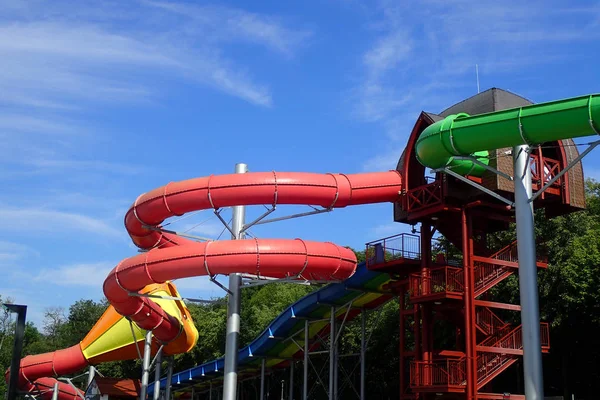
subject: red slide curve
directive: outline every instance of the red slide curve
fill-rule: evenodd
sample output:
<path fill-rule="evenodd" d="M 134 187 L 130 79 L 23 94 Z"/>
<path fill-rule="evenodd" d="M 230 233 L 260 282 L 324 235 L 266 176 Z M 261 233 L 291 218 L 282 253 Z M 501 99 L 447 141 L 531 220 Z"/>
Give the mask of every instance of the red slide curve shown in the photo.
<path fill-rule="evenodd" d="M 156 230 L 165 219 L 193 211 L 243 205 L 280 204 L 321 206 L 327 208 L 339 208 L 354 205 L 397 201 L 402 187 L 402 178 L 398 171 L 346 175 L 342 174 L 290 173 L 262 172 L 204 177 L 171 183 L 140 196 L 125 215 L 125 226 L 134 243 L 139 247 L 148 251 L 124 260 L 111 271 L 104 283 L 104 294 L 119 313 L 135 322 L 140 328 L 153 331 L 154 337 L 162 342 L 170 342 L 185 332 L 178 319 L 170 315 L 149 297 L 129 296 L 130 292 L 138 292 L 150 284 L 194 276 L 239 273 L 244 273 L 272 277 L 299 276 L 311 280 L 347 279 L 355 272 L 356 258 L 352 250 L 330 243 L 311 242 L 301 240 L 265 239 L 207 242 L 200 243 Z M 21 363 L 19 387 L 24 390 L 31 390 L 34 381 L 50 376 L 73 373 L 86 365 L 85 359 L 81 359 L 80 353 L 70 349 L 25 358 Z M 72 399 L 73 395 L 61 392 L 60 399 Z"/>

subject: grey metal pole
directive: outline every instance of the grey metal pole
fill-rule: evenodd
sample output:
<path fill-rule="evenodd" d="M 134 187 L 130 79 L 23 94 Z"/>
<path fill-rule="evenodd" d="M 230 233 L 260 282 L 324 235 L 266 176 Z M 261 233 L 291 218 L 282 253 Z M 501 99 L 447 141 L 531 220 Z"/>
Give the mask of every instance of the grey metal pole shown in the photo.
<path fill-rule="evenodd" d="M 86 389 L 90 386 L 94 379 L 96 370 L 94 367 L 95 366 L 90 366 L 88 370 L 88 378 L 87 382 Z"/>
<path fill-rule="evenodd" d="M 338 387 L 339 377 L 338 379 L 339 371 L 339 365 L 338 367 L 339 359 L 339 348 L 338 344 L 339 344 L 337 335 L 337 331 L 341 330 L 342 326 L 338 327 L 336 327 L 336 333 L 334 336 L 335 339 L 334 344 L 334 399 L 338 399 Z"/>
<path fill-rule="evenodd" d="M 529 400 L 544 400 L 540 330 L 539 304 L 538 293 L 535 237 L 533 205 L 530 201 L 532 194 L 532 177 L 529 163 L 530 157 L 528 151 L 528 146 L 523 145 L 513 148 L 515 193 L 515 215 L 517 223 L 517 239 L 522 329 L 525 397 Z"/>
<path fill-rule="evenodd" d="M 156 356 L 155 367 L 155 378 L 154 385 L 153 400 L 159 400 L 160 394 L 160 384 L 162 357 L 162 349 L 160 349 L 157 354 Z"/>
<path fill-rule="evenodd" d="M 240 298 L 241 276 L 238 274 L 229 274 L 229 281 L 228 310 L 227 323 L 225 356 L 224 365 L 223 400 L 235 400 L 237 387 L 237 366 L 238 346 L 240 330 Z M 244 234 L 241 232 L 245 223 L 245 206 L 233 206 L 232 225 L 231 227 L 233 240 L 244 238 Z M 235 167 L 235 173 L 239 174 L 247 172 L 247 165 L 239 162 Z"/>
<path fill-rule="evenodd" d="M 146 333 L 145 339 L 143 360 L 142 369 L 142 376 L 140 388 L 140 392 L 139 399 L 144 400 L 146 399 L 150 368 L 151 356 L 151 351 L 152 331 L 148 330 Z"/>
<path fill-rule="evenodd" d="M 290 364 L 290 370 L 289 389 L 289 400 L 293 400 L 294 388 L 294 364 L 293 360 Z"/>
<path fill-rule="evenodd" d="M 304 340 L 304 348 L 303 379 L 303 389 L 302 396 L 303 400 L 307 400 L 308 394 L 308 375 L 309 353 L 309 321 L 305 319 Z"/>
<path fill-rule="evenodd" d="M 335 346 L 334 342 L 336 333 L 335 332 L 335 307 L 333 306 L 331 307 L 330 322 L 330 326 L 329 361 L 329 399 L 332 400 L 334 399 L 334 386 L 335 364 Z"/>
<path fill-rule="evenodd" d="M 174 359 L 172 355 L 168 361 L 168 366 L 166 383 L 165 388 L 165 398 L 166 400 L 170 400 L 171 398 L 172 375 L 173 373 L 173 363 Z"/>
<path fill-rule="evenodd" d="M 366 339 L 365 335 L 366 327 L 366 313 L 363 307 L 361 314 L 361 341 L 360 364 L 360 399 L 365 400 L 365 375 L 366 357 L 365 359 L 366 353 Z"/>
<path fill-rule="evenodd" d="M 24 335 L 26 320 L 27 306 L 23 305 L 9 304 L 3 304 L 8 310 L 14 313 L 17 313 L 17 321 L 15 326 L 15 330 L 13 352 L 11 361 L 10 376 L 8 384 L 7 400 L 14 400 L 17 398 L 18 390 L 17 391 L 20 364 L 24 340 Z"/>
<path fill-rule="evenodd" d="M 212 385 L 212 381 L 210 381 L 209 384 L 209 400 L 212 400 L 212 391 L 213 393 Z"/>
<path fill-rule="evenodd" d="M 52 400 L 58 400 L 59 388 L 59 383 L 57 380 L 54 384 L 53 389 Z"/>
<path fill-rule="evenodd" d="M 260 395 L 259 399 L 262 400 L 264 400 L 264 394 L 265 374 L 265 366 L 266 362 L 265 358 L 262 358 L 261 363 L 260 383 Z"/>

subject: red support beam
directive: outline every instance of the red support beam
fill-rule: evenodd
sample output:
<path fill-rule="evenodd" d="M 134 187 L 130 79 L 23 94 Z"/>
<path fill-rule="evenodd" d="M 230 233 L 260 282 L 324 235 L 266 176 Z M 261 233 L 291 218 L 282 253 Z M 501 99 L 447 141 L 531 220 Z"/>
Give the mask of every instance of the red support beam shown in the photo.
<path fill-rule="evenodd" d="M 520 311 L 521 309 L 520 305 L 511 304 L 495 302 L 476 299 L 474 301 L 475 306 L 479 306 L 499 309 L 503 309 L 513 311 Z"/>
<path fill-rule="evenodd" d="M 467 400 L 477 400 L 477 383 L 476 352 L 475 343 L 476 337 L 474 295 L 474 274 L 471 255 L 472 243 L 471 221 L 466 209 L 463 209 L 461 215 L 462 241 L 464 277 L 464 290 L 465 342 L 466 364 L 466 373 L 467 377 L 466 384 L 466 390 Z"/>

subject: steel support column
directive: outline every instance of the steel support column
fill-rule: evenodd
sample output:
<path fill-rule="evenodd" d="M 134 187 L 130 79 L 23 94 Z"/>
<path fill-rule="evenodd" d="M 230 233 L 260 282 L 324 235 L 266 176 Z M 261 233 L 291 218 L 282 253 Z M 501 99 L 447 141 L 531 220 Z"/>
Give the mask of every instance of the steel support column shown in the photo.
<path fill-rule="evenodd" d="M 223 396 L 223 400 L 235 400 L 237 387 L 237 364 L 238 348 L 240 329 L 240 298 L 241 278 L 240 274 L 231 274 L 229 277 L 229 285 L 226 340 L 224 367 Z M 244 235 L 242 231 L 245 223 L 245 206 L 235 206 L 233 209 L 232 224 L 231 228 L 233 240 L 239 239 L 243 239 Z M 235 173 L 241 174 L 247 172 L 247 165 L 239 162 L 235 167 Z"/>
<path fill-rule="evenodd" d="M 431 294 L 431 278 L 430 274 L 431 260 L 431 225 L 425 222 L 421 224 L 421 239 L 420 243 L 421 261 L 421 281 L 424 293 Z M 422 354 L 421 359 L 425 362 L 431 362 L 432 348 L 432 309 L 430 304 L 426 303 L 421 306 L 422 316 L 422 339 L 421 337 Z M 432 378 L 430 375 L 432 372 L 431 368 L 427 368 L 425 376 L 425 384 L 428 385 Z"/>
<path fill-rule="evenodd" d="M 148 330 L 145 335 L 144 348 L 143 360 L 142 367 L 142 377 L 140 386 L 140 390 L 139 399 L 144 400 L 146 399 L 147 390 L 148 386 L 150 369 L 151 355 L 152 331 Z"/>
<path fill-rule="evenodd" d="M 309 324 L 308 320 L 305 320 L 304 335 L 304 352 L 303 357 L 304 355 L 303 372 L 303 389 L 302 396 L 303 400 L 307 400 L 308 396 L 308 378 L 309 350 Z"/>
<path fill-rule="evenodd" d="M 172 355 L 168 361 L 168 366 L 166 382 L 165 389 L 165 398 L 166 400 L 170 400 L 171 398 L 172 375 L 173 373 L 173 363 L 174 359 Z"/>
<path fill-rule="evenodd" d="M 467 400 L 475 400 L 477 397 L 477 379 L 475 338 L 475 318 L 474 295 L 474 277 L 470 254 L 471 254 L 471 238 L 472 234 L 471 229 L 470 217 L 467 213 L 467 210 L 463 208 L 461 214 L 462 242 L 464 282 L 465 330 L 466 373 L 467 375 L 466 390 Z"/>
<path fill-rule="evenodd" d="M 265 396 L 264 392 L 265 386 L 265 369 L 266 359 L 262 357 L 261 363 L 260 382 L 260 395 L 259 400 L 264 400 L 264 396 Z"/>
<path fill-rule="evenodd" d="M 90 366 L 88 370 L 88 377 L 87 382 L 86 389 L 90 386 L 95 377 L 95 374 L 96 370 L 94 366 Z"/>
<path fill-rule="evenodd" d="M 156 356 L 155 365 L 155 380 L 154 385 L 153 400 L 158 400 L 160 396 L 160 384 L 162 357 L 162 347 L 158 352 Z"/>
<path fill-rule="evenodd" d="M 405 287 L 402 287 L 399 294 L 399 382 L 400 388 L 399 399 L 402 400 L 405 390 L 405 355 L 404 357 L 405 349 L 405 317 L 404 312 L 405 306 L 404 302 L 405 298 Z"/>
<path fill-rule="evenodd" d="M 293 400 L 294 390 L 294 361 L 291 361 L 290 364 L 290 370 L 289 389 L 289 400 Z"/>
<path fill-rule="evenodd" d="M 15 327 L 15 332 L 13 350 L 8 388 L 8 393 L 7 400 L 15 400 L 17 397 L 17 392 L 20 363 L 21 359 L 24 340 L 24 335 L 26 319 L 27 306 L 23 305 L 9 304 L 3 304 L 10 312 L 17 313 L 17 321 Z"/>
<path fill-rule="evenodd" d="M 336 332 L 335 328 L 336 322 L 335 323 L 336 312 L 335 307 L 331 307 L 330 320 L 330 325 L 329 358 L 329 399 L 332 400 L 334 399 L 334 389 L 335 369 L 336 365 L 335 364 L 336 359 L 335 348 L 335 340 Z"/>
<path fill-rule="evenodd" d="M 365 378 L 366 356 L 366 339 L 365 335 L 366 325 L 366 312 L 363 307 L 361 314 L 361 340 L 360 363 L 360 399 L 363 400 L 365 399 Z"/>
<path fill-rule="evenodd" d="M 56 381 L 53 387 L 52 400 L 58 400 L 59 390 L 59 383 L 60 382 Z"/>
<path fill-rule="evenodd" d="M 544 399 L 539 309 L 534 221 L 533 205 L 530 201 L 532 194 L 532 180 L 528 147 L 523 145 L 513 148 L 515 196 L 515 216 L 517 223 L 517 239 L 521 312 L 523 339 L 524 378 L 525 394 L 527 400 L 540 400 Z"/>

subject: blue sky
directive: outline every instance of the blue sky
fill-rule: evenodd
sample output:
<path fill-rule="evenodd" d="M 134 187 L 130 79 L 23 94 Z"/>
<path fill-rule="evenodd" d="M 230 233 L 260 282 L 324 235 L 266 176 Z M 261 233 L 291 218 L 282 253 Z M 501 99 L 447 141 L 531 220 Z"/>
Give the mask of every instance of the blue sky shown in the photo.
<path fill-rule="evenodd" d="M 79 298 L 100 299 L 103 279 L 120 259 L 136 254 L 121 223 L 125 212 L 139 194 L 175 180 L 232 172 L 236 162 L 246 162 L 252 171 L 364 172 L 394 169 L 412 125 L 421 109 L 435 112 L 476 93 L 475 63 L 479 65 L 481 88 L 502 87 L 539 102 L 600 91 L 599 56 L 600 3 L 581 1 L 569 8 L 565 2 L 429 0 L 419 2 L 332 0 L 317 2 L 171 2 L 159 0 L 85 2 L 0 0 L 0 149 L 0 181 L 3 189 L 0 194 L 0 295 L 30 305 L 30 319 L 40 323 L 45 306 L 67 306 Z M 384 204 L 337 210 L 330 214 L 254 228 L 257 237 L 300 237 L 362 248 L 365 242 L 407 229 L 392 222 L 392 205 Z M 202 212 L 172 225 L 174 229 L 216 238 L 223 229 L 210 212 Z M 221 296 L 222 292 L 203 277 L 179 283 L 184 295 L 192 297 Z M 587 176 L 600 176 L 600 163 L 595 155 L 584 161 Z M 299 209 L 281 207 L 276 217 Z M 249 210 L 250 217 L 261 211 L 255 208 Z"/>

